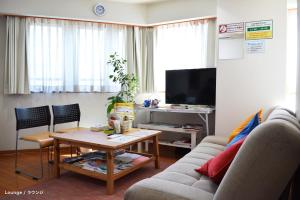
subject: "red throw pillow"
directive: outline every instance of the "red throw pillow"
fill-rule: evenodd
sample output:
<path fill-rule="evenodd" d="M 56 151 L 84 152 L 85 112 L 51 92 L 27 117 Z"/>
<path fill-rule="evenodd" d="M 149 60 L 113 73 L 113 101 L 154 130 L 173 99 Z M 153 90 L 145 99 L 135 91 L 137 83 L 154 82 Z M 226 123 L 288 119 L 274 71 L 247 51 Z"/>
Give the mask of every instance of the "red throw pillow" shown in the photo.
<path fill-rule="evenodd" d="M 220 183 L 222 179 L 229 167 L 234 158 L 245 139 L 245 138 L 227 148 L 227 149 L 208 161 L 200 167 L 194 170 L 204 175 L 209 177 L 210 179 L 216 183 Z"/>

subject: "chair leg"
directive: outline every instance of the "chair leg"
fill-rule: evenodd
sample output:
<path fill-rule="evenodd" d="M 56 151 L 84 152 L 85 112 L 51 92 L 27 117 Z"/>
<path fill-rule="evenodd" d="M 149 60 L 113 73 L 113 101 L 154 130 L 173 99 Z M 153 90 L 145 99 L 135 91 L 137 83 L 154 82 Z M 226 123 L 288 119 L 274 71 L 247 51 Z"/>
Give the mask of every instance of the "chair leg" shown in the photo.
<path fill-rule="evenodd" d="M 18 143 L 19 137 L 19 133 L 17 130 L 16 135 L 16 142 L 15 157 L 15 173 L 19 173 L 18 174 L 21 172 L 17 169 L 18 155 Z"/>
<path fill-rule="evenodd" d="M 42 157 L 43 159 L 42 152 L 43 154 L 42 149 L 42 147 L 40 147 L 40 165 L 41 169 L 40 167 L 41 172 L 40 176 L 35 176 L 25 172 L 23 172 L 20 170 L 19 172 L 24 174 L 25 175 L 29 176 L 30 177 L 35 180 L 39 180 L 39 179 L 43 178 L 43 161 Z"/>
<path fill-rule="evenodd" d="M 39 179 L 42 178 L 43 178 L 43 159 L 42 152 L 43 154 L 42 149 L 42 147 L 40 147 L 40 160 L 41 174 L 39 177 L 35 177 Z"/>
<path fill-rule="evenodd" d="M 42 149 L 40 146 L 40 153 L 41 169 L 41 175 L 39 176 L 38 177 L 26 172 L 21 170 L 22 169 L 19 169 L 17 165 L 18 163 L 18 137 L 19 139 L 18 135 L 19 135 L 17 131 L 16 145 L 15 160 L 15 173 L 19 174 L 23 174 L 30 177 L 35 180 L 37 180 L 43 177 L 43 168 L 42 153 Z"/>

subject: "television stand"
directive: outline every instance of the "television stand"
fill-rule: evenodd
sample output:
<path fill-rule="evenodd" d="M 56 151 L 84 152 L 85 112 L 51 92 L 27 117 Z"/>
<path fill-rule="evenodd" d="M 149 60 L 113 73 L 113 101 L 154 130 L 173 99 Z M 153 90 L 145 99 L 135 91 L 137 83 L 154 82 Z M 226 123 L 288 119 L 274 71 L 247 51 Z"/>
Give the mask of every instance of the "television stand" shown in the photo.
<path fill-rule="evenodd" d="M 214 108 L 210 108 L 204 107 L 206 108 L 197 107 L 185 109 L 179 108 L 164 107 L 160 108 L 152 108 L 138 107 L 137 110 L 142 110 L 149 111 L 150 115 L 150 122 L 145 124 L 138 124 L 137 127 L 140 128 L 144 128 L 148 129 L 159 130 L 169 132 L 175 132 L 185 134 L 190 134 L 190 143 L 189 145 L 181 144 L 175 144 L 168 143 L 164 141 L 160 141 L 160 144 L 163 145 L 173 146 L 187 148 L 193 149 L 196 145 L 197 134 L 201 131 L 199 130 L 189 129 L 185 129 L 181 127 L 172 126 L 172 125 L 156 123 L 152 123 L 153 121 L 153 113 L 156 112 L 180 113 L 182 113 L 197 114 L 204 123 L 204 128 L 206 135 L 210 135 L 209 119 L 209 115 L 214 113 L 215 109 Z M 146 151 L 148 149 L 146 144 Z"/>

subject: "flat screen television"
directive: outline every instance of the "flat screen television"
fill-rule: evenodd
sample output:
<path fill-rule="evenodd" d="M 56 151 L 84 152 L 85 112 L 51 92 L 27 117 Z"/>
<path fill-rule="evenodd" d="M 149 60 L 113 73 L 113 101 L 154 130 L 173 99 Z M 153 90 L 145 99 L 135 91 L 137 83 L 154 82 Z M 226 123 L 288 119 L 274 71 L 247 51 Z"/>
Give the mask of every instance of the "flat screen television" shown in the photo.
<path fill-rule="evenodd" d="M 199 69 L 195 69 L 173 70 L 166 70 L 166 104 L 179 104 L 198 105 L 202 105 L 215 106 L 216 90 L 216 68 L 203 68 Z"/>

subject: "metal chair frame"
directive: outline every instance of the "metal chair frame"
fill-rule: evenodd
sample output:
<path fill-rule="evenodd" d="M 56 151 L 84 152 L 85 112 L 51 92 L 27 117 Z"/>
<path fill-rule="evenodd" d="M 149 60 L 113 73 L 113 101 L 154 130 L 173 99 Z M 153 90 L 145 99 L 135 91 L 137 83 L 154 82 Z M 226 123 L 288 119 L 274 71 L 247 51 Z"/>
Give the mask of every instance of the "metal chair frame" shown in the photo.
<path fill-rule="evenodd" d="M 43 165 L 42 146 L 40 144 L 40 161 L 41 173 L 39 176 L 35 176 L 18 168 L 18 147 L 19 135 L 20 135 L 19 131 L 22 129 L 33 128 L 37 127 L 48 126 L 48 132 L 50 132 L 51 118 L 49 106 L 40 106 L 42 107 L 21 108 L 15 108 L 16 122 L 16 139 L 15 160 L 15 173 L 21 174 L 19 173 L 21 173 L 30 177 L 36 180 L 40 179 L 42 178 L 44 174 Z M 48 163 L 49 161 L 49 146 L 48 148 Z"/>
<path fill-rule="evenodd" d="M 80 125 L 80 121 L 81 115 L 80 108 L 78 103 L 74 104 L 62 105 L 52 105 L 53 121 L 53 132 L 55 132 L 55 126 L 58 124 L 60 124 L 72 122 L 77 122 L 77 127 L 78 129 Z M 71 154 L 71 158 L 73 153 L 73 148 L 71 144 L 70 148 Z M 78 153 L 78 148 L 77 150 L 77 155 Z"/>

